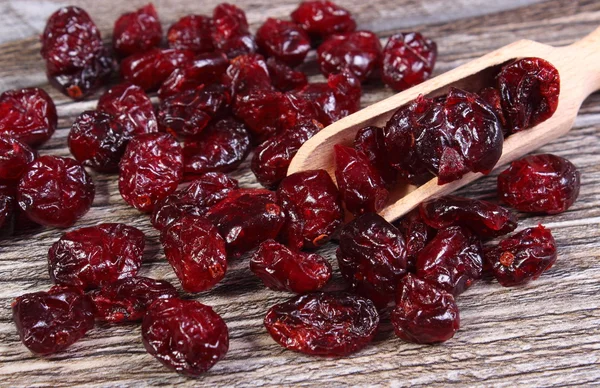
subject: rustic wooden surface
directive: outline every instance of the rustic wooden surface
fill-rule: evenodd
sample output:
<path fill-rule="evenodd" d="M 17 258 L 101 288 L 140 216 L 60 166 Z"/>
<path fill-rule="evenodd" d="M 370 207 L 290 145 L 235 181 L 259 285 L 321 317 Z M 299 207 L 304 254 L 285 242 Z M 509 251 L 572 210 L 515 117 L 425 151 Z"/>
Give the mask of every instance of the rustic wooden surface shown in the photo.
<path fill-rule="evenodd" d="M 214 290 L 192 296 L 211 306 L 224 317 L 230 329 L 231 345 L 227 357 L 202 377 L 193 380 L 171 372 L 146 353 L 141 342 L 139 325 L 119 326 L 99 325 L 65 352 L 48 358 L 36 358 L 20 344 L 11 319 L 10 303 L 17 295 L 49 288 L 46 260 L 47 249 L 64 231 L 55 229 L 27 230 L 11 240 L 0 241 L 0 386 L 98 386 L 199 385 L 278 386 L 420 385 L 427 386 L 468 385 L 495 386 L 559 386 L 600 384 L 600 94 L 595 94 L 584 103 L 572 132 L 540 150 L 569 158 L 582 172 L 582 187 L 579 199 L 569 211 L 557 216 L 542 217 L 520 214 L 520 228 L 542 223 L 552 228 L 559 247 L 559 258 L 555 266 L 538 280 L 525 287 L 506 289 L 493 282 L 480 282 L 457 300 L 461 309 L 461 328 L 455 338 L 440 346 L 415 346 L 396 339 L 386 318 L 374 342 L 362 351 L 344 359 L 313 358 L 284 350 L 269 337 L 261 323 L 268 307 L 286 299 L 289 295 L 265 290 L 249 272 L 246 257 L 233 262 L 225 279 Z M 339 1 L 355 13 L 360 26 L 375 30 L 384 39 L 395 31 L 417 29 L 439 42 L 438 74 L 523 37 L 552 45 L 569 44 L 600 25 L 600 1 L 553 0 L 545 2 L 522 0 L 494 1 L 481 0 L 443 1 L 380 0 L 368 1 Z M 67 156 L 66 137 L 74 117 L 84 109 L 95 107 L 95 100 L 74 104 L 50 88 L 45 80 L 37 37 L 48 17 L 63 1 L 3 0 L 0 5 L 0 90 L 34 85 L 44 87 L 55 99 L 60 113 L 59 130 L 40 152 Z M 152 229 L 147 217 L 126 206 L 118 193 L 115 176 L 94 174 L 97 192 L 93 208 L 75 227 L 87 226 L 103 222 L 124 222 L 142 229 L 147 234 L 147 249 L 142 274 L 178 283 L 160 248 L 156 231 Z M 147 0 L 113 1 L 84 0 L 71 2 L 86 7 L 108 38 L 113 21 L 120 13 L 144 4 Z M 165 27 L 186 13 L 209 13 L 217 1 L 169 0 L 155 1 Z M 266 16 L 285 17 L 295 6 L 295 1 L 250 0 L 235 2 L 246 10 L 254 29 Z M 461 190 L 463 194 L 479 198 L 494 199 L 495 173 Z M 362 102 L 365 106 L 393 94 L 379 85 L 368 85 Z M 257 185 L 246 164 L 233 175 L 246 187 Z M 320 251 L 336 266 L 333 244 Z M 320 78 L 312 61 L 306 67 L 316 80 Z M 344 287 L 336 273 L 331 289 Z"/>

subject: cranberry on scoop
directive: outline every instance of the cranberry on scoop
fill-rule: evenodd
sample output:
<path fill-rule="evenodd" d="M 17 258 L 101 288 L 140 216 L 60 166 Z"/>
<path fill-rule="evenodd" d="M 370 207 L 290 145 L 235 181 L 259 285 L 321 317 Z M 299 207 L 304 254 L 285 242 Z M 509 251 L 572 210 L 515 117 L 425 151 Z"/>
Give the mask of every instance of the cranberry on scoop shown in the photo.
<path fill-rule="evenodd" d="M 381 127 L 369 126 L 361 129 L 357 132 L 354 141 L 354 148 L 365 155 L 369 160 L 372 166 L 376 168 L 381 175 L 387 186 L 390 187 L 397 181 L 397 171 L 392 167 L 385 148 L 385 141 L 384 132 Z"/>
<path fill-rule="evenodd" d="M 210 17 L 202 15 L 187 15 L 180 19 L 170 27 L 167 33 L 168 44 L 170 48 L 191 50 L 197 53 L 213 52 L 214 48 L 211 35 L 212 27 L 213 23 Z"/>
<path fill-rule="evenodd" d="M 299 27 L 295 23 L 271 18 L 268 18 L 261 27 L 257 30 L 256 37 L 257 43 L 259 47 L 266 56 L 274 57 L 292 67 L 302 64 L 310 49 L 310 40 L 307 34 Z"/>
<path fill-rule="evenodd" d="M 433 70 L 437 56 L 437 46 L 435 42 L 430 39 L 426 38 L 417 32 L 411 32 L 396 34 L 390 37 L 383 51 L 383 65 L 382 78 L 384 83 L 396 90 L 401 91 L 407 89 L 424 81 L 429 78 Z"/>
<path fill-rule="evenodd" d="M 25 143 L 10 135 L 0 133 L 0 180 L 6 183 L 11 182 L 11 185 L 16 183 L 26 170 L 28 165 L 36 159 L 38 155 L 37 152 L 30 147 Z"/>
<path fill-rule="evenodd" d="M 116 20 L 113 31 L 113 47 L 116 53 L 122 57 L 146 51 L 160 44 L 162 37 L 162 28 L 154 5 L 150 3 L 134 12 L 125 13 Z"/>
<path fill-rule="evenodd" d="M 301 27 L 314 38 L 323 38 L 336 33 L 343 33 L 355 31 L 356 23 L 349 11 L 327 0 L 318 0 L 314 1 L 303 1 L 291 14 L 292 20 Z"/>

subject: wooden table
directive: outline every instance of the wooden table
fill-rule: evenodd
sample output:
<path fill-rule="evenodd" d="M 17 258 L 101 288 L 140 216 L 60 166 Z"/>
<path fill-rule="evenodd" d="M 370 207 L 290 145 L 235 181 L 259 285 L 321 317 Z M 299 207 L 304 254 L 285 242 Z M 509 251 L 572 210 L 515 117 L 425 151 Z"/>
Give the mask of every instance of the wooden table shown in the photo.
<path fill-rule="evenodd" d="M 288 295 L 266 290 L 249 271 L 247 258 L 232 262 L 226 278 L 213 290 L 193 296 L 223 315 L 230 329 L 231 346 L 227 357 L 199 379 L 188 379 L 171 372 L 146 353 L 141 342 L 139 325 L 123 326 L 100 325 L 65 352 L 48 358 L 34 357 L 19 341 L 11 318 L 10 303 L 17 295 L 47 289 L 50 285 L 46 262 L 47 249 L 64 231 L 55 229 L 27 230 L 13 239 L 0 241 L 0 386 L 87 386 L 206 385 L 273 386 L 422 385 L 429 386 L 466 385 L 505 386 L 528 385 L 551 386 L 600 384 L 600 94 L 593 95 L 584 103 L 572 133 L 540 150 L 569 158 L 582 172 L 582 187 L 578 202 L 566 213 L 556 216 L 542 217 L 520 214 L 520 228 L 543 223 L 552 229 L 559 247 L 559 259 L 553 268 L 527 287 L 503 288 L 494 282 L 481 282 L 457 299 L 461 310 L 461 328 L 455 338 L 440 346 L 417 346 L 396 339 L 386 318 L 374 342 L 363 351 L 343 359 L 313 358 L 282 349 L 269 337 L 261 322 L 269 306 L 287 299 Z M 360 26 L 378 32 L 384 41 L 392 32 L 417 29 L 437 41 L 439 48 L 437 75 L 521 37 L 555 45 L 569 44 L 600 25 L 600 2 L 592 0 L 506 1 L 469 0 L 455 1 L 372 0 L 368 1 L 349 0 L 342 3 L 354 13 Z M 60 114 L 59 130 L 41 150 L 41 154 L 69 155 L 65 140 L 75 115 L 96 105 L 95 99 L 74 104 L 47 85 L 37 37 L 47 18 L 63 1 L 2 0 L 0 8 L 0 89 L 42 85 L 55 99 Z M 124 222 L 142 229 L 147 235 L 147 249 L 142 274 L 178 283 L 159 246 L 158 235 L 145 216 L 125 205 L 117 191 L 115 176 L 94 174 L 97 194 L 92 209 L 75 227 L 107 222 Z M 82 0 L 72 2 L 88 10 L 107 38 L 118 14 L 142 5 L 148 0 L 112 1 Z M 217 0 L 156 0 L 156 4 L 165 27 L 186 13 L 210 13 Z M 246 11 L 254 29 L 268 16 L 285 18 L 295 8 L 295 1 L 247 0 L 238 2 Z M 462 190 L 463 194 L 479 198 L 495 198 L 495 173 Z M 369 84 L 362 102 L 365 106 L 393 94 L 389 89 Z M 257 187 L 247 163 L 233 175 L 244 186 Z M 321 78 L 314 65 L 314 53 L 307 67 L 313 81 Z M 321 251 L 336 267 L 333 244 Z M 337 272 L 331 290 L 343 287 Z"/>

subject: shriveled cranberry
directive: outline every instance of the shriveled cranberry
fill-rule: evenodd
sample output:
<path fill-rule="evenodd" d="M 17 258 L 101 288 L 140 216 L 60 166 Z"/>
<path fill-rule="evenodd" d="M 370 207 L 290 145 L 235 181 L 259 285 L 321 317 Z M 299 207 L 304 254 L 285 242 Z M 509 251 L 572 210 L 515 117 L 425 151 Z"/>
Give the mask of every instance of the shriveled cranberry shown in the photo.
<path fill-rule="evenodd" d="M 407 269 L 412 272 L 415 272 L 416 268 L 416 263 L 418 255 L 427 244 L 435 235 L 436 231 L 425 223 L 420 214 L 419 209 L 414 209 L 394 224 L 405 238 L 406 246 Z"/>
<path fill-rule="evenodd" d="M 356 23 L 349 11 L 327 0 L 319 0 L 315 1 L 305 1 L 300 4 L 297 9 L 292 12 L 291 19 L 295 22 L 314 38 L 323 38 L 336 33 L 343 33 L 355 31 Z"/>
<path fill-rule="evenodd" d="M 268 312 L 264 320 L 264 324 L 272 338 L 282 346 L 288 349 L 311 355 L 330 356 L 344 356 L 359 351 L 371 342 L 377 331 L 379 323 L 379 314 L 371 301 L 365 298 L 347 293 L 326 293 L 318 292 L 298 296 L 286 302 L 275 305 Z"/>
<path fill-rule="evenodd" d="M 233 59 L 239 56 L 244 55 L 253 54 L 258 51 L 258 46 L 255 39 L 253 35 L 249 33 L 241 35 L 238 35 L 231 38 L 219 45 L 218 46 L 219 51 L 224 53 L 229 59 Z"/>
<path fill-rule="evenodd" d="M 124 59 L 121 64 L 121 75 L 127 81 L 139 86 L 146 91 L 157 90 L 175 69 L 189 65 L 193 60 L 194 54 L 191 50 L 163 49 L 155 48 L 150 50 L 132 55 Z"/>
<path fill-rule="evenodd" d="M 147 51 L 152 48 L 159 46 L 162 39 L 162 29 L 154 4 L 150 3 L 133 12 L 125 13 L 116 20 L 113 31 L 113 48 L 118 55 L 125 57 L 130 55 Z"/>
<path fill-rule="evenodd" d="M 552 154 L 539 154 L 525 157 L 511 163 L 510 167 L 501 173 L 498 177 L 498 196 L 503 202 L 520 211 L 527 212 L 555 214 L 563 212 L 573 205 L 579 194 L 580 188 L 580 174 L 576 167 L 568 160 Z"/>
<path fill-rule="evenodd" d="M 391 313 L 391 319 L 396 335 L 405 341 L 423 344 L 437 343 L 446 341 L 453 337 L 460 325 L 460 320 L 458 307 L 452 295 L 408 273 L 398 284 L 396 296 L 396 306 Z"/>
<path fill-rule="evenodd" d="M 90 295 L 95 306 L 95 315 L 97 320 L 106 322 L 115 323 L 133 322 L 140 321 L 148 308 L 155 300 L 160 299 L 176 298 L 178 294 L 177 290 L 169 282 L 162 280 L 156 280 L 145 277 L 131 277 L 120 279 L 115 282 L 104 285 L 102 288 L 92 291 Z"/>
<path fill-rule="evenodd" d="M 0 134 L 4 134 L 9 135 L 33 147 L 38 146 L 48 140 L 56 130 L 57 124 L 57 114 L 55 105 L 51 98 L 43 89 L 35 88 L 24 88 L 26 89 L 10 90 L 6 91 L 0 95 Z"/>
<path fill-rule="evenodd" d="M 300 89 L 308 84 L 307 76 L 304 72 L 293 69 L 281 61 L 274 57 L 272 57 L 267 60 L 267 66 L 273 86 L 277 89 L 284 92 Z"/>
<path fill-rule="evenodd" d="M 125 82 L 111 88 L 99 98 L 97 109 L 111 115 L 120 123 L 128 137 L 132 137 L 138 135 L 147 133 L 158 132 L 158 126 L 153 106 L 151 101 L 144 91 L 138 86 Z"/>
<path fill-rule="evenodd" d="M 213 13 L 213 24 L 212 39 L 215 47 L 220 48 L 229 40 L 238 36 L 247 34 L 249 32 L 249 28 L 245 13 L 243 10 L 232 4 L 225 3 L 221 3 L 214 8 Z"/>
<path fill-rule="evenodd" d="M 456 226 L 437 231 L 439 232 L 419 253 L 416 265 L 416 275 L 420 278 L 443 290 L 456 296 L 468 289 L 476 280 L 480 279 L 482 275 L 483 255 L 480 241 L 467 229 Z"/>
<path fill-rule="evenodd" d="M 17 183 L 27 167 L 32 161 L 38 157 L 37 152 L 30 147 L 25 143 L 10 135 L 0 133 L 0 181 Z"/>
<path fill-rule="evenodd" d="M 501 101 L 501 97 L 500 93 L 498 89 L 494 87 L 487 87 L 482 89 L 478 93 L 479 95 L 492 109 L 501 123 L 505 137 L 508 135 L 508 131 L 506 119 L 502 109 Z"/>
<path fill-rule="evenodd" d="M 83 337 L 94 325 L 94 308 L 90 297 L 84 294 L 78 289 L 71 287 L 54 286 L 48 292 L 38 292 L 26 294 L 16 298 L 12 303 L 13 319 L 22 342 L 30 351 L 42 355 L 48 355 L 62 351 Z"/>
<path fill-rule="evenodd" d="M 48 253 L 48 265 L 51 279 L 57 284 L 73 286 L 83 289 L 92 289 L 125 278 L 135 276 L 141 267 L 145 242 L 143 233 L 136 228 L 118 223 L 106 223 L 95 226 L 80 228 L 66 233 L 56 242 L 52 246 Z"/>
<path fill-rule="evenodd" d="M 240 189 L 231 192 L 221 201 L 212 207 L 205 215 L 219 230 L 220 234 L 226 241 L 228 254 L 232 257 L 237 257 L 255 248 L 263 241 L 276 238 L 285 220 L 284 214 L 277 202 L 276 193 L 267 190 L 255 189 Z"/>
<path fill-rule="evenodd" d="M 227 326 L 221 317 L 210 307 L 193 300 L 183 300 L 176 298 L 169 299 L 159 299 L 151 305 L 143 319 L 142 328 L 142 340 L 147 351 L 167 367 L 179 373 L 193 376 L 198 375 L 208 370 L 227 354 L 229 346 L 229 336 Z"/>
<path fill-rule="evenodd" d="M 402 91 L 420 83 L 429 78 L 433 71 L 437 56 L 437 47 L 436 43 L 417 32 L 409 32 L 396 34 L 390 37 L 383 51 L 383 61 L 382 80 L 389 86 L 398 91 Z"/>
<path fill-rule="evenodd" d="M 200 292 L 210 289 L 224 277 L 227 269 L 227 256 L 225 242 L 211 222 L 200 216 L 185 214 L 168 225 L 161 233 L 161 240 L 167 260 L 169 261 L 186 292 Z"/>
<path fill-rule="evenodd" d="M 257 54 L 250 54 L 237 57 L 232 60 L 223 78 L 224 83 L 230 86 L 233 94 L 246 94 L 256 89 L 263 89 L 267 90 L 272 89 L 269 71 L 263 57 Z"/>
<path fill-rule="evenodd" d="M 382 127 L 369 126 L 359 130 L 356 134 L 354 141 L 354 148 L 358 151 L 363 153 L 369 160 L 372 166 L 376 168 L 382 177 L 388 187 L 390 187 L 397 181 L 397 172 L 390 164 L 385 146 L 384 133 Z"/>
<path fill-rule="evenodd" d="M 257 44 L 264 54 L 270 57 L 274 57 L 288 65 L 293 67 L 301 64 L 310 50 L 310 40 L 305 31 L 292 22 L 268 18 L 262 26 L 257 30 L 256 36 Z"/>
<path fill-rule="evenodd" d="M 55 156 L 42 156 L 29 165 L 19 183 L 17 199 L 20 207 L 31 220 L 41 225 L 59 227 L 67 227 L 72 225 L 90 209 L 95 193 L 94 183 L 81 164 L 74 159 Z"/>
<path fill-rule="evenodd" d="M 486 251 L 485 257 L 486 261 L 491 268 L 495 277 L 501 285 L 507 287 L 521 285 L 538 278 L 543 272 L 552 267 L 555 262 L 557 257 L 555 241 L 550 230 L 540 225 L 538 227 L 525 229 L 503 240 L 496 246 Z"/>
<path fill-rule="evenodd" d="M 16 205 L 14 197 L 5 194 L 0 192 L 0 239 L 4 237 L 12 235 L 16 216 Z"/>
<path fill-rule="evenodd" d="M 340 194 L 328 173 L 324 170 L 307 170 L 290 175 L 283 180 L 277 191 L 278 199 L 285 214 L 285 223 L 281 232 L 280 236 L 285 243 L 293 249 L 317 248 L 328 242 L 337 232 L 342 224 L 344 216 Z"/>
<path fill-rule="evenodd" d="M 151 133 L 137 136 L 129 142 L 124 155 L 120 163 L 119 190 L 124 200 L 130 205 L 145 213 L 151 211 L 156 203 L 175 191 L 183 176 L 183 157 L 181 147 L 173 137 L 164 133 Z"/>
<path fill-rule="evenodd" d="M 534 126 L 550 118 L 557 109 L 560 90 L 560 77 L 556 68 L 548 62 L 540 58 L 524 58 L 515 61 L 503 67 L 497 77 L 497 85 L 500 92 L 503 111 L 511 134 Z"/>
<path fill-rule="evenodd" d="M 326 76 L 333 73 L 340 73 L 344 68 L 348 70 L 356 76 L 360 81 L 364 81 L 372 75 L 376 74 L 381 66 L 382 56 L 382 48 L 379 39 L 374 33 L 367 31 L 359 31 L 342 34 L 333 35 L 320 45 L 317 51 L 317 59 L 322 73 Z"/>
<path fill-rule="evenodd" d="M 197 53 L 213 52 L 214 48 L 211 35 L 213 21 L 210 17 L 202 15 L 187 15 L 180 19 L 169 28 L 167 35 L 168 44 L 170 48 L 191 50 Z"/>

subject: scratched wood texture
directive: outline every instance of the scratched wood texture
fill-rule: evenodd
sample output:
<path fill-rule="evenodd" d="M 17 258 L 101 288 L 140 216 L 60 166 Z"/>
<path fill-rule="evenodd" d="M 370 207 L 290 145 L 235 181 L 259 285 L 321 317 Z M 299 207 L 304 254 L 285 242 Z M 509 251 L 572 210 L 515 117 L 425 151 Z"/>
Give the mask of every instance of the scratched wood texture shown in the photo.
<path fill-rule="evenodd" d="M 224 317 L 230 329 L 231 343 L 228 355 L 209 372 L 194 380 L 169 371 L 143 350 L 139 325 L 119 326 L 99 325 L 65 352 L 48 358 L 36 358 L 20 344 L 11 319 L 10 302 L 20 294 L 47 289 L 50 285 L 46 262 L 47 249 L 65 231 L 54 229 L 27 230 L 10 240 L 0 241 L 0 386 L 205 386 L 343 386 L 360 385 L 397 386 L 559 386 L 600 384 L 600 94 L 587 99 L 570 134 L 541 149 L 571 159 L 582 173 L 581 195 L 575 205 L 563 215 L 543 217 L 520 214 L 520 228 L 543 223 L 552 229 L 559 247 L 559 258 L 555 266 L 538 280 L 525 287 L 507 289 L 488 281 L 481 282 L 457 299 L 461 310 L 461 330 L 446 344 L 435 346 L 410 345 L 395 338 L 386 317 L 373 344 L 348 358 L 334 359 L 310 357 L 284 350 L 268 336 L 261 321 L 268 308 L 290 296 L 264 289 L 249 271 L 247 257 L 232 262 L 226 278 L 214 290 L 191 296 L 211 306 Z M 544 2 L 524 0 L 495 1 L 480 0 L 444 1 L 385 0 L 339 1 L 355 14 L 360 26 L 375 30 L 383 39 L 395 32 L 414 28 L 435 39 L 439 45 L 438 74 L 521 38 L 557 45 L 570 43 L 600 25 L 600 1 L 553 0 Z M 58 1 L 0 0 L 0 90 L 17 87 L 42 86 L 55 98 L 60 115 L 59 130 L 41 150 L 42 154 L 70 155 L 65 143 L 69 127 L 77 113 L 96 105 L 95 99 L 74 104 L 50 88 L 46 81 L 37 38 L 48 15 L 64 2 Z M 147 217 L 126 206 L 118 193 L 115 175 L 93 175 L 97 189 L 93 208 L 75 227 L 87 226 L 103 222 L 124 222 L 142 229 L 148 238 L 142 274 L 178 283 L 161 250 L 156 231 L 152 229 Z M 87 9 L 108 39 L 113 21 L 120 13 L 144 4 L 146 0 L 71 1 Z M 254 29 L 268 16 L 285 17 L 296 5 L 292 0 L 247 0 L 235 2 L 245 9 Z M 156 4 L 165 27 L 186 13 L 210 13 L 217 0 L 156 0 Z M 494 200 L 496 173 L 461 190 L 464 195 Z M 368 85 L 362 102 L 365 106 L 391 95 L 391 91 L 379 85 Z M 233 176 L 245 187 L 257 186 L 246 162 Z M 332 243 L 320 252 L 329 259 L 337 272 L 329 289 L 342 289 L 333 252 L 335 247 Z M 313 80 L 319 79 L 313 59 L 306 66 Z"/>

